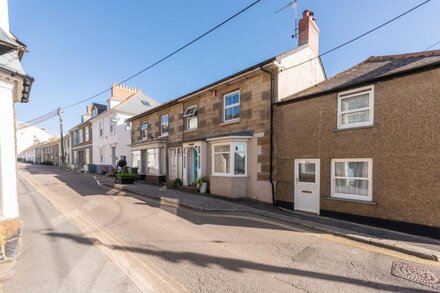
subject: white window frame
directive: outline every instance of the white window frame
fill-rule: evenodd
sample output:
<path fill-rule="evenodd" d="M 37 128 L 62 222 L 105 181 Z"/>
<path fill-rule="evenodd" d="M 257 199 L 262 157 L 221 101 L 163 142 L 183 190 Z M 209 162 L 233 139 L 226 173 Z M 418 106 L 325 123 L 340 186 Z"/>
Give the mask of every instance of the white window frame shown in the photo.
<path fill-rule="evenodd" d="M 82 144 L 84 142 L 83 137 L 83 129 L 79 129 L 78 132 L 78 144 Z"/>
<path fill-rule="evenodd" d="M 339 129 L 343 129 L 361 127 L 369 126 L 373 125 L 374 121 L 374 84 L 369 86 L 363 87 L 339 93 L 338 92 L 337 127 Z M 353 110 L 349 110 L 342 112 L 341 108 L 342 104 L 342 100 L 360 95 L 365 93 L 369 93 L 369 107 L 367 108 L 357 109 Z M 343 125 L 341 119 L 342 115 L 352 113 L 363 111 L 367 111 L 365 110 L 369 110 L 369 121 L 347 124 Z"/>
<path fill-rule="evenodd" d="M 109 120 L 109 127 L 110 135 L 115 135 L 116 133 L 117 118 L 115 117 L 110 117 Z"/>
<path fill-rule="evenodd" d="M 90 139 L 90 131 L 89 127 L 85 127 L 85 142 L 88 142 Z"/>
<path fill-rule="evenodd" d="M 194 130 L 198 128 L 197 106 L 198 105 L 193 105 L 188 107 L 187 107 L 184 112 L 183 117 L 186 118 L 186 130 L 189 131 Z M 194 127 L 190 127 L 190 123 L 192 120 L 196 120 L 196 126 Z M 192 109 L 192 113 L 191 111 Z"/>
<path fill-rule="evenodd" d="M 148 121 L 145 121 L 141 123 L 140 131 L 141 133 L 141 140 L 145 140 L 148 139 Z M 146 135 L 144 137 L 144 131 L 146 131 Z M 146 127 L 144 130 L 143 127 L 145 124 L 146 126 Z"/>
<path fill-rule="evenodd" d="M 223 142 L 213 143 L 212 146 L 212 153 L 211 157 L 212 163 L 212 170 L 211 172 L 213 176 L 234 177 L 247 177 L 248 156 L 247 151 L 247 141 L 234 141 L 232 142 Z M 223 153 L 227 153 L 225 152 L 215 152 L 215 146 L 220 146 L 223 145 L 229 145 L 230 149 L 229 154 L 230 154 L 229 163 L 230 168 L 229 173 L 216 173 L 215 170 L 215 154 Z M 245 173 L 243 174 L 234 174 L 235 168 L 235 153 L 244 153 L 241 151 L 237 152 L 236 150 L 235 152 L 235 146 L 237 145 L 240 144 L 244 145 L 245 163 Z"/>
<path fill-rule="evenodd" d="M 160 128 L 161 136 L 168 136 L 169 132 L 169 114 L 165 114 L 160 116 Z M 163 123 L 162 120 L 163 116 L 164 117 L 167 116 L 168 120 L 167 118 L 168 122 L 167 123 Z M 163 130 L 163 126 L 166 125 L 168 129 L 167 128 L 167 132 L 164 133 Z"/>
<path fill-rule="evenodd" d="M 331 197 L 336 198 L 343 199 L 356 200 L 370 202 L 373 200 L 373 158 L 347 158 L 345 159 L 331 159 Z M 335 194 L 335 179 L 368 179 L 368 195 L 366 196 L 357 195 L 341 194 Z M 346 163 L 349 162 L 364 162 L 368 163 L 368 178 L 352 177 L 345 177 L 347 176 L 341 177 L 335 177 L 335 163 L 340 162 Z"/>
<path fill-rule="evenodd" d="M 96 108 L 94 107 L 92 110 L 92 118 L 96 117 L 98 114 L 98 112 Z"/>
<path fill-rule="evenodd" d="M 99 136 L 102 137 L 104 136 L 104 121 L 102 120 L 100 121 L 99 122 Z"/>
<path fill-rule="evenodd" d="M 227 120 L 226 119 L 226 110 L 237 106 L 241 107 L 240 106 L 241 100 L 241 95 L 239 90 L 236 91 L 228 93 L 223 96 L 223 122 L 229 122 L 238 121 L 241 119 L 239 118 L 235 118 Z M 226 106 L 226 98 L 227 96 L 236 95 L 234 94 L 238 94 L 238 99 L 239 97 L 238 103 L 236 103 Z M 240 108 L 240 112 L 241 112 L 241 108 Z"/>

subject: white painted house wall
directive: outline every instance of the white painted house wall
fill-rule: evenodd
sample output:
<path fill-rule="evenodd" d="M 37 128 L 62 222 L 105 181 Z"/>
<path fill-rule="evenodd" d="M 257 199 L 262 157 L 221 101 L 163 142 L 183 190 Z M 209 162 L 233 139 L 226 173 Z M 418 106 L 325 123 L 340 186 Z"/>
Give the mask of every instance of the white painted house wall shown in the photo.
<path fill-rule="evenodd" d="M 132 166 L 132 160 L 131 151 L 129 146 L 131 143 L 131 128 L 126 124 L 126 120 L 132 117 L 159 105 L 159 103 L 153 99 L 141 93 L 139 93 L 119 103 L 110 98 L 108 102 L 109 110 L 92 119 L 93 151 L 93 165 L 110 165 L 115 166 L 118 160 L 121 159 L 121 156 L 125 156 L 127 161 L 128 166 Z M 115 119 L 116 128 L 113 134 L 110 131 L 110 125 L 111 119 Z M 115 147 L 116 153 L 116 159 L 113 159 L 112 154 L 112 147 Z M 103 128 L 102 136 L 100 132 L 100 124 Z M 147 105 L 143 104 L 142 101 L 149 103 Z"/>
<path fill-rule="evenodd" d="M 30 127 L 20 128 L 22 129 L 17 129 L 16 133 L 17 145 L 17 152 L 19 155 L 19 157 L 21 157 L 21 153 L 25 150 L 32 146 L 35 142 L 36 139 L 40 142 L 44 142 L 48 141 L 51 136 L 51 135 L 42 129 L 38 127 L 34 126 L 28 126 Z"/>
<path fill-rule="evenodd" d="M 278 101 L 289 96 L 314 85 L 326 79 L 325 73 L 322 64 L 314 51 L 306 45 L 303 44 L 304 48 L 297 48 L 298 51 L 286 57 L 280 56 L 278 59 L 277 66 L 279 67 L 278 80 Z M 302 64 L 304 62 L 313 58 L 317 58 L 312 61 Z M 299 64 L 301 65 L 294 67 Z M 294 68 L 287 69 L 291 67 Z"/>

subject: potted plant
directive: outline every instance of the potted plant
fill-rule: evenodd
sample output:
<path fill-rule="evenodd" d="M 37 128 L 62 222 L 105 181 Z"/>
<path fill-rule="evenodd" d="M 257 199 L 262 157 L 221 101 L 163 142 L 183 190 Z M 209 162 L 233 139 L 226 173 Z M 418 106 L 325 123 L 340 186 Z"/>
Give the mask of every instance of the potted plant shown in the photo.
<path fill-rule="evenodd" d="M 115 183 L 122 184 L 133 184 L 134 182 L 138 177 L 138 175 L 137 174 L 127 173 L 129 172 L 121 173 L 122 172 L 115 174 Z"/>
<path fill-rule="evenodd" d="M 183 185 L 183 183 L 181 179 L 180 178 L 176 178 L 172 183 L 171 186 L 174 188 L 178 188 L 178 187 Z"/>
<path fill-rule="evenodd" d="M 205 193 L 207 192 L 208 184 L 208 178 L 205 176 L 203 176 L 199 178 L 197 182 L 197 185 L 200 191 L 200 193 Z"/>

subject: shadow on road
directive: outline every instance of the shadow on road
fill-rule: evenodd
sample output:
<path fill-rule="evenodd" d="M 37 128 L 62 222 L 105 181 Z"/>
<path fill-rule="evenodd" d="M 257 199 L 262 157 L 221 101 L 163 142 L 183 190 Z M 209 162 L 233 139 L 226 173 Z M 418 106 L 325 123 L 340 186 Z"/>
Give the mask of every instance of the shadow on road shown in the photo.
<path fill-rule="evenodd" d="M 429 290 L 417 289 L 407 287 L 390 285 L 372 281 L 362 280 L 354 278 L 317 272 L 308 271 L 295 268 L 283 267 L 232 258 L 207 255 L 198 253 L 182 252 L 178 252 L 163 250 L 155 250 L 147 248 L 137 247 L 106 245 L 109 249 L 138 253 L 143 255 L 157 257 L 170 263 L 178 264 L 181 263 L 191 263 L 192 265 L 204 268 L 206 267 L 217 266 L 229 271 L 238 272 L 242 272 L 245 270 L 249 270 L 305 277 L 309 278 L 356 285 L 364 287 L 373 288 L 382 291 L 388 291 L 392 292 L 401 291 L 433 292 Z M 45 234 L 50 237 L 69 239 L 83 245 L 90 245 L 94 243 L 98 245 L 105 245 L 95 239 L 89 239 L 78 235 L 50 232 Z"/>

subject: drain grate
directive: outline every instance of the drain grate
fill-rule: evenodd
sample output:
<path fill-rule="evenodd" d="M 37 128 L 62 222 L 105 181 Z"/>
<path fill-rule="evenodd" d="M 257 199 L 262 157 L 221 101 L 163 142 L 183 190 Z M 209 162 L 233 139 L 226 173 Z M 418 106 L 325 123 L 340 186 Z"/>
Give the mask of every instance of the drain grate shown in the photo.
<path fill-rule="evenodd" d="M 422 268 L 413 265 L 408 263 L 398 262 L 392 262 L 391 274 L 395 276 L 427 286 L 436 289 L 440 289 L 440 275 Z"/>

